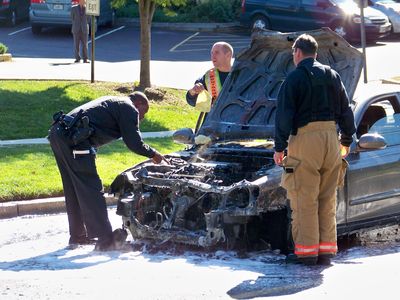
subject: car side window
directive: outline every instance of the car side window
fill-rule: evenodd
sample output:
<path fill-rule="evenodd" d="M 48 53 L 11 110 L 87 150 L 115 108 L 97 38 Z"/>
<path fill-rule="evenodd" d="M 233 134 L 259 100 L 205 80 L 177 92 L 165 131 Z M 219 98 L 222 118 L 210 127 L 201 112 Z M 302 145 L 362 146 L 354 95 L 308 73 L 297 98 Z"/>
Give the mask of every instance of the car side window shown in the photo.
<path fill-rule="evenodd" d="M 362 117 L 361 121 L 357 129 L 357 138 L 360 138 L 363 134 L 368 133 L 373 133 L 372 129 L 378 121 L 388 117 L 392 117 L 395 113 L 392 105 L 390 99 L 381 99 L 383 100 L 372 103 L 367 109 Z"/>
<path fill-rule="evenodd" d="M 399 145 L 400 145 L 400 114 L 393 114 L 379 120 L 371 127 L 369 132 L 373 133 L 377 133 L 383 136 L 388 146 Z"/>

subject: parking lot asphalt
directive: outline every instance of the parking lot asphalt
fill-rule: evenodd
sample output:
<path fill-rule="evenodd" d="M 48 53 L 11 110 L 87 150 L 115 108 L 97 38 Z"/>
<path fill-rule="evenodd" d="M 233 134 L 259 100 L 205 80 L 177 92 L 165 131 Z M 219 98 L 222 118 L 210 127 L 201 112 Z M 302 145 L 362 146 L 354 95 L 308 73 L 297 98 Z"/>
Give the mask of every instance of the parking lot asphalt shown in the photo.
<path fill-rule="evenodd" d="M 13 56 L 12 61 L 1 63 L 0 72 L 0 79 L 57 80 L 92 80 L 91 64 L 75 63 L 71 53 L 72 41 L 70 36 L 67 32 L 47 31 L 33 39 L 29 24 L 21 24 L 21 28 L 15 28 L 12 33 L 7 29 L 3 29 L 6 43 L 10 43 L 10 51 Z M 182 49 L 187 43 L 182 43 L 191 33 L 173 34 L 178 30 L 191 31 L 193 35 L 201 33 L 212 35 L 217 39 L 224 39 L 224 34 L 237 31 L 237 23 L 222 24 L 218 23 L 205 24 L 201 23 L 187 24 L 163 23 L 153 23 L 152 56 L 150 65 L 151 83 L 158 86 L 186 89 L 190 88 L 197 77 L 204 73 L 211 65 L 209 58 L 209 49 L 213 42 L 211 37 L 206 41 L 202 40 L 205 50 L 200 53 L 198 48 L 199 44 L 195 45 L 196 49 Z M 112 30 L 102 31 L 97 36 L 94 65 L 94 80 L 133 83 L 140 80 L 140 60 L 138 42 L 139 34 L 137 29 L 128 30 L 129 27 L 137 27 L 137 20 L 123 19 L 118 21 L 118 27 Z M 244 41 L 238 42 L 241 49 L 249 44 L 250 39 L 247 34 Z M 26 39 L 31 42 L 34 48 L 26 47 L 22 41 Z"/>

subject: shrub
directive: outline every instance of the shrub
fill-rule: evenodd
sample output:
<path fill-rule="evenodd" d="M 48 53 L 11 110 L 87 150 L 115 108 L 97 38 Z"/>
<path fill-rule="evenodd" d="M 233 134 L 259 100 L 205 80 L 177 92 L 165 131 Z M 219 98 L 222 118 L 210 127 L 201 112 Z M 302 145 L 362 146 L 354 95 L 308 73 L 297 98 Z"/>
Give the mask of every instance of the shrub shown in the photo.
<path fill-rule="evenodd" d="M 3 45 L 5 44 L 0 43 L 0 54 L 5 54 L 6 53 L 8 49 L 7 46 Z"/>
<path fill-rule="evenodd" d="M 182 6 L 165 8 L 159 6 L 156 10 L 153 19 L 154 22 L 229 22 L 237 20 L 240 12 L 240 8 L 241 0 L 206 0 L 202 1 L 194 0 L 188 0 L 186 5 Z M 122 7 L 117 10 L 117 17 L 128 17 L 139 18 L 138 5 L 134 3 L 127 6 Z"/>

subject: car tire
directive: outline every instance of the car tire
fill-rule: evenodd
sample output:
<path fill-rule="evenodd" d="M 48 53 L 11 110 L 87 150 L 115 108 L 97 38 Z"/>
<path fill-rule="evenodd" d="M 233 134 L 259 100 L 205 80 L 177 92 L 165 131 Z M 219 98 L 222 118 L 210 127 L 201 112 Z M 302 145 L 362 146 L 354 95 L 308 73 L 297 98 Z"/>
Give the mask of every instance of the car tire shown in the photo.
<path fill-rule="evenodd" d="M 258 28 L 266 29 L 270 29 L 270 23 L 268 19 L 265 16 L 261 15 L 256 15 L 252 20 L 251 29 Z"/>
<path fill-rule="evenodd" d="M 36 35 L 40 34 L 42 29 L 42 27 L 37 25 L 32 25 L 31 28 L 33 34 Z"/>
<path fill-rule="evenodd" d="M 16 26 L 17 22 L 17 14 L 15 9 L 14 8 L 11 12 L 10 17 L 7 24 L 8 26 L 12 27 Z"/>

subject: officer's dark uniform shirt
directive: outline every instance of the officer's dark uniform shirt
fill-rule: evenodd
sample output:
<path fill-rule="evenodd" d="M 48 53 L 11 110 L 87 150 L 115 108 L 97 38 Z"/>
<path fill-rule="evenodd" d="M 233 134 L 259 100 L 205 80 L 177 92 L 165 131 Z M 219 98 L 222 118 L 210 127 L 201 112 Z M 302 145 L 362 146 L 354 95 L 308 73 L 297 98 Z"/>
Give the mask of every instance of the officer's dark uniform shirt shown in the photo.
<path fill-rule="evenodd" d="M 199 95 L 196 95 L 192 96 L 188 91 L 186 95 L 186 100 L 189 105 L 194 106 L 196 105 L 197 97 Z M 222 87 L 224 83 L 229 73 L 230 72 L 226 72 L 218 71 L 221 85 Z M 195 81 L 195 84 L 200 83 L 204 86 L 207 91 L 209 91 L 209 87 L 207 87 L 205 80 L 205 76 L 206 74 L 203 75 L 203 76 Z"/>
<path fill-rule="evenodd" d="M 280 90 L 278 97 L 277 108 L 275 120 L 275 151 L 280 152 L 284 151 L 288 144 L 288 139 L 290 134 L 297 135 L 297 129 L 306 125 L 310 122 L 317 121 L 335 121 L 339 126 L 341 137 L 341 144 L 348 147 L 352 141 L 352 136 L 356 130 L 354 122 L 354 116 L 351 109 L 346 91 L 338 73 L 328 67 L 323 65 L 312 58 L 308 58 L 303 60 L 298 64 L 297 68 L 288 75 Z M 330 83 L 315 86 L 315 82 Z"/>
<path fill-rule="evenodd" d="M 96 148 L 122 137 L 124 142 L 130 150 L 140 155 L 151 158 L 155 153 L 156 151 L 143 142 L 139 129 L 139 113 L 129 98 L 111 97 L 107 96 L 96 99 L 76 108 L 67 115 L 74 116 L 81 110 L 83 110 L 83 116 L 88 116 L 89 118 L 90 125 L 94 130 L 94 132 L 89 139 L 92 146 Z"/>

